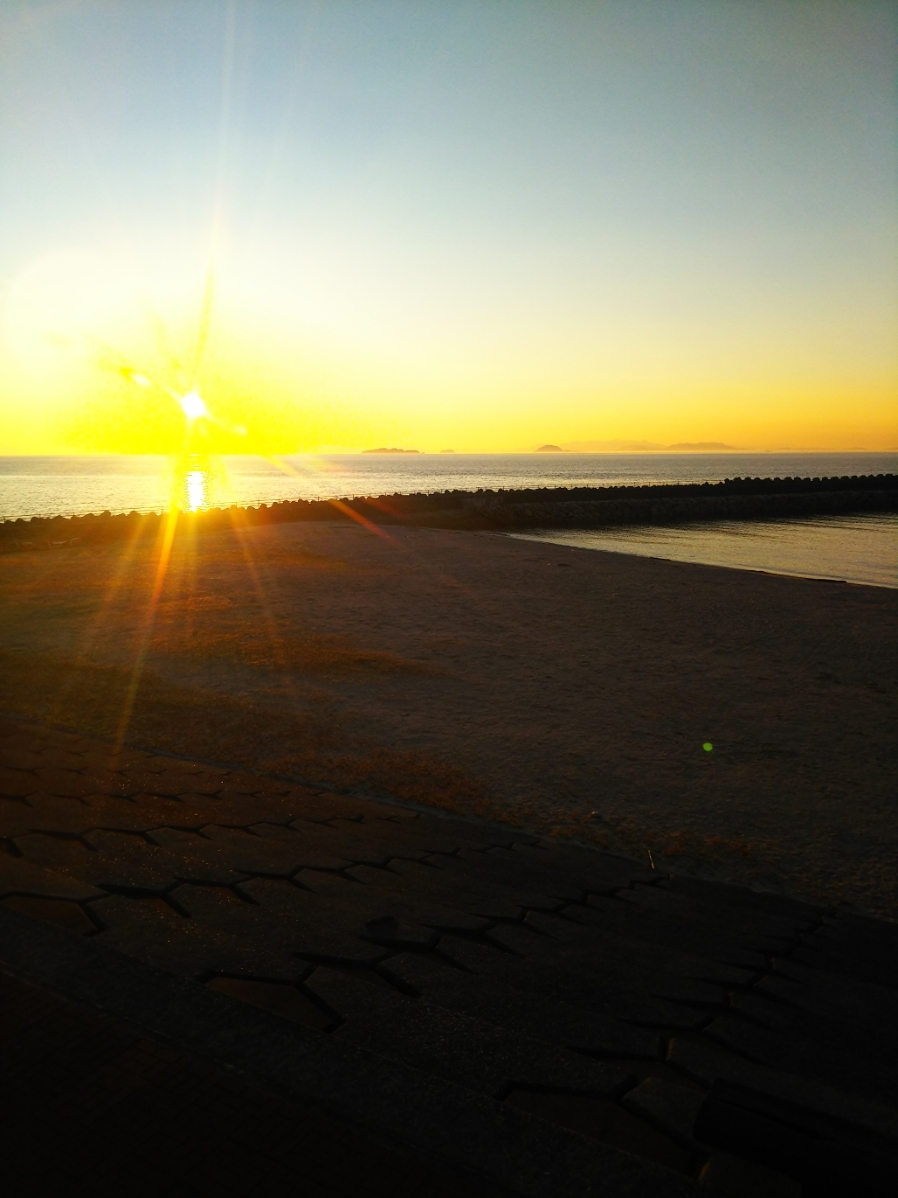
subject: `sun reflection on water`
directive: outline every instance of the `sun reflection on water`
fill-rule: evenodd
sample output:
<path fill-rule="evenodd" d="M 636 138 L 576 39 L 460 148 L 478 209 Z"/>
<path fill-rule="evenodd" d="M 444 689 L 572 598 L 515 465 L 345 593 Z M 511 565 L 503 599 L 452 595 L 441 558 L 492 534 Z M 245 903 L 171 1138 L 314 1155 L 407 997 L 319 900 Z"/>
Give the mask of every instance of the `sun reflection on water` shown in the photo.
<path fill-rule="evenodd" d="M 211 461 L 203 455 L 190 455 L 174 460 L 172 482 L 172 507 L 186 513 L 195 513 L 208 510 L 214 505 L 215 495 L 218 490 L 215 467 Z"/>
<path fill-rule="evenodd" d="M 188 511 L 194 512 L 208 508 L 207 489 L 207 478 L 204 472 L 200 470 L 193 470 L 185 476 L 185 487 Z"/>

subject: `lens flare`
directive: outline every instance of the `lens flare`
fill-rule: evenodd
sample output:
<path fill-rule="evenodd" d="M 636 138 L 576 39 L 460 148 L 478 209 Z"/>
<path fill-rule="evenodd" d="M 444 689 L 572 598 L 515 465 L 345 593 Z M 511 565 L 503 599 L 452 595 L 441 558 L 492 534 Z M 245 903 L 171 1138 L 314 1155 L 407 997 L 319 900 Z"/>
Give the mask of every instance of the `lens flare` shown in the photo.
<path fill-rule="evenodd" d="M 122 375 L 137 385 L 143 388 L 152 388 L 151 380 L 145 375 L 134 371 L 127 367 L 123 367 L 121 370 Z"/>

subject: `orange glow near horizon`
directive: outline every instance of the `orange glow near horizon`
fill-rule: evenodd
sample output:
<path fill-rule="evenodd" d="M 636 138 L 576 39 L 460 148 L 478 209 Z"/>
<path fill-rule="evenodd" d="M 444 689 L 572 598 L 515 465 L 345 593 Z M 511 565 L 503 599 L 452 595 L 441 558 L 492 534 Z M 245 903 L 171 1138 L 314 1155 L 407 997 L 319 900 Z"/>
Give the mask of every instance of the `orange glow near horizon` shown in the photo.
<path fill-rule="evenodd" d="M 356 451 L 389 444 L 426 452 L 522 452 L 548 442 L 722 443 L 741 449 L 893 449 L 898 447 L 898 227 L 893 5 L 708 5 L 699 0 L 583 5 L 570 0 L 534 0 L 523 17 L 506 5 L 331 5 L 263 0 L 181 6 L 8 2 L 0 7 L 0 143 L 4 157 L 4 243 L 0 263 L 0 454 L 181 453 L 191 451 L 275 455 Z"/>
<path fill-rule="evenodd" d="M 466 452 L 520 451 L 545 442 L 644 440 L 656 443 L 719 441 L 741 448 L 894 448 L 898 442 L 894 379 L 883 369 L 859 380 L 828 354 L 807 378 L 784 346 L 748 365 L 748 345 L 733 347 L 732 370 L 722 346 L 703 356 L 700 344 L 656 340 L 650 365 L 633 345 L 622 341 L 604 357 L 600 379 L 590 386 L 590 362 L 556 329 L 557 353 L 542 347 L 536 364 L 527 348 L 498 342 L 485 361 L 482 345 L 467 369 L 442 346 L 435 346 L 429 365 L 409 329 L 410 360 L 400 361 L 402 345 L 388 357 L 327 334 L 290 343 L 291 310 L 259 314 L 226 299 L 212 317 L 205 352 L 193 379 L 183 369 L 199 320 L 194 289 L 165 297 L 156 311 L 123 272 L 95 255 L 65 255 L 48 258 L 26 269 L 8 294 L 5 316 L 2 453 L 86 452 L 174 453 L 183 446 L 185 418 L 209 452 L 279 454 L 352 451 L 388 442 L 435 453 L 447 445 Z"/>

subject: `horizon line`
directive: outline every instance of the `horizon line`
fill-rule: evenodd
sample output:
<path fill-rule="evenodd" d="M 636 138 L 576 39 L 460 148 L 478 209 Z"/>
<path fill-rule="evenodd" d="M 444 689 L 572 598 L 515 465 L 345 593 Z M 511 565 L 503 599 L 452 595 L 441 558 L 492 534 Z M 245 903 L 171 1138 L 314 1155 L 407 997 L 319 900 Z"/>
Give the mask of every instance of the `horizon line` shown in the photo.
<path fill-rule="evenodd" d="M 707 456 L 777 454 L 898 454 L 898 445 L 875 449 L 864 447 L 802 447 L 780 446 L 774 448 L 729 446 L 717 449 L 691 449 L 660 445 L 656 447 L 611 449 L 569 450 L 562 447 L 552 450 L 530 449 L 483 450 L 453 449 L 436 450 L 398 449 L 387 450 L 346 448 L 295 450 L 266 453 L 259 451 L 246 452 L 228 451 L 209 453 L 209 457 L 288 457 L 387 456 L 391 457 L 420 456 L 536 456 L 657 456 L 665 454 L 680 456 Z M 0 458 L 57 457 L 176 457 L 178 451 L 55 450 L 43 453 L 32 451 L 5 451 L 0 448 Z"/>

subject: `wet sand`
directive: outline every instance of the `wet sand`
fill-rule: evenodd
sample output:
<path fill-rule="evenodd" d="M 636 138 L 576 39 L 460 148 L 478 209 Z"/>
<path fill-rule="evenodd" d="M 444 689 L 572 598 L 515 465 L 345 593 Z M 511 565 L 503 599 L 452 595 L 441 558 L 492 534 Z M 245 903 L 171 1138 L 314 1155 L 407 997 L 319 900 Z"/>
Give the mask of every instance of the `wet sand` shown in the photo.
<path fill-rule="evenodd" d="M 671 868 L 736 878 L 898 917 L 895 718 L 898 593 L 878 588 L 768 575 L 527 542 L 489 533 L 303 524 L 176 539 L 155 608 L 151 600 L 160 551 L 157 544 L 61 548 L 3 555 L 0 637 L 5 712 L 159 749 L 274 770 L 311 781 L 481 815 L 618 849 Z"/>

